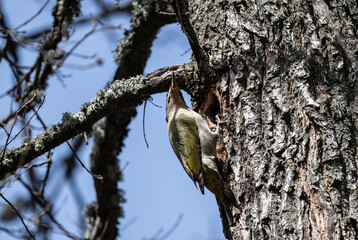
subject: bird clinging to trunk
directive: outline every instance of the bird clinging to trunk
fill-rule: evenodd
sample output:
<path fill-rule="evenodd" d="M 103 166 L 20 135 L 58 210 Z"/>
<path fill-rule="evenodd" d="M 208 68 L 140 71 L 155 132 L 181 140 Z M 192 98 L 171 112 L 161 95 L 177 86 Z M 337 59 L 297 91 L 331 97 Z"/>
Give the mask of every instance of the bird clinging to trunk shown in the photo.
<path fill-rule="evenodd" d="M 219 126 L 217 127 L 215 132 L 210 129 L 207 123 L 202 116 L 195 112 L 186 105 L 181 92 L 173 76 L 170 88 L 167 94 L 166 105 L 166 120 L 168 123 L 168 133 L 170 142 L 175 153 L 189 177 L 193 180 L 194 184 L 198 183 L 202 194 L 204 194 L 204 186 L 209 190 L 225 205 L 224 200 L 228 200 L 238 206 L 233 193 L 229 187 L 220 176 L 217 165 L 216 148 L 216 144 L 218 136 Z"/>

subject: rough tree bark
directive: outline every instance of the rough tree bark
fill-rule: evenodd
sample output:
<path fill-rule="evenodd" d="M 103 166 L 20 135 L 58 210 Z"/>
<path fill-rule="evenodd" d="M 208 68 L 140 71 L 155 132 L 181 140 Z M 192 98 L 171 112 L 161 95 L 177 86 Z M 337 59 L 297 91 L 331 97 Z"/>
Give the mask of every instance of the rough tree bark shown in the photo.
<path fill-rule="evenodd" d="M 21 145 L 6 152 L 0 164 L 0 179 L 42 154 L 78 134 L 89 129 L 98 120 L 114 112 L 122 112 L 129 107 L 133 109 L 150 95 L 167 90 L 173 70 L 180 86 L 191 94 L 194 108 L 212 123 L 219 113 L 223 123 L 217 148 L 223 178 L 230 184 L 240 205 L 226 211 L 220 207 L 225 236 L 229 239 L 358 239 L 357 131 L 358 123 L 357 45 L 358 13 L 357 2 L 352 0 L 264 1 L 242 0 L 233 1 L 219 0 L 173 0 L 173 7 L 184 32 L 187 36 L 193 52 L 192 63 L 164 68 L 145 77 L 139 76 L 112 83 L 106 90 L 99 93 L 96 98 L 84 105 L 78 113 L 64 115 L 63 121 L 31 140 L 25 140 Z M 121 146 L 121 142 L 113 142 L 112 149 L 108 157 L 110 164 L 116 165 L 116 156 Z M 112 187 L 98 201 L 112 191 L 117 193 L 116 182 L 119 178 L 113 178 Z M 124 132 L 117 140 L 122 141 L 129 118 L 124 120 L 121 128 Z M 138 73 L 141 69 L 118 76 L 128 77 Z M 117 233 L 115 228 L 105 233 L 112 238 Z M 97 173 L 96 162 L 91 167 Z M 118 122 L 114 121 L 114 128 L 118 127 Z M 114 226 L 117 220 L 110 219 Z"/>
<path fill-rule="evenodd" d="M 211 119 L 220 112 L 224 124 L 218 146 L 220 160 L 224 162 L 222 171 L 235 193 L 241 207 L 232 209 L 233 225 L 229 227 L 226 215 L 222 213 L 225 236 L 234 239 L 358 239 L 357 142 L 357 89 L 357 36 L 358 10 L 356 1 L 220 1 L 174 1 L 183 32 L 187 35 L 200 71 L 200 77 L 194 81 L 190 90 L 197 110 Z M 208 65 L 213 72 L 208 71 Z"/>

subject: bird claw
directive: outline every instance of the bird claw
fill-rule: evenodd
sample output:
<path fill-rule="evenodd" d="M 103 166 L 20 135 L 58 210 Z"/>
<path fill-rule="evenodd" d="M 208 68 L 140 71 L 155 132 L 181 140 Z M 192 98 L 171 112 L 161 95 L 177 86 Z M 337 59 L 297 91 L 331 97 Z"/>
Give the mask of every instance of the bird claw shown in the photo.
<path fill-rule="evenodd" d="M 211 128 L 211 130 L 216 134 L 214 135 L 218 135 L 218 134 L 220 130 L 220 125 L 221 121 L 220 118 L 220 114 L 217 114 L 215 117 L 216 122 L 216 126 L 215 128 Z"/>
<path fill-rule="evenodd" d="M 218 125 L 222 125 L 228 121 L 222 121 L 220 117 L 222 115 L 218 114 L 215 116 L 215 117 L 217 124 Z"/>
<path fill-rule="evenodd" d="M 215 117 L 215 119 L 217 123 L 218 124 L 222 123 L 221 119 L 220 118 L 220 114 L 217 114 Z"/>
<path fill-rule="evenodd" d="M 215 116 L 216 124 L 216 130 L 214 131 L 217 135 L 219 133 L 221 126 L 222 126 L 229 121 L 222 121 L 220 117 L 220 114 L 218 114 Z"/>

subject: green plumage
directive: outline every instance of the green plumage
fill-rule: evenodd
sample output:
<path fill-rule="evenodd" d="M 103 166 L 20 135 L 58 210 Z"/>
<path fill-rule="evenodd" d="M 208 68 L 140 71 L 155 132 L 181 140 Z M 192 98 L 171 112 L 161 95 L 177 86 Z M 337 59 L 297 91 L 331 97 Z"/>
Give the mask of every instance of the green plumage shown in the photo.
<path fill-rule="evenodd" d="M 194 183 L 199 182 L 200 188 L 203 193 L 203 186 L 200 185 L 200 178 L 202 170 L 201 159 L 200 144 L 198 131 L 196 125 L 195 119 L 192 118 L 183 114 L 176 114 L 173 119 L 169 122 L 168 127 L 169 139 L 173 149 L 188 175 L 190 176 Z"/>
<path fill-rule="evenodd" d="M 238 205 L 232 192 L 228 185 L 224 182 L 218 172 L 204 165 L 204 180 L 206 188 L 216 195 L 215 196 L 221 201 L 224 201 L 225 198 L 227 198 L 236 205 Z"/>

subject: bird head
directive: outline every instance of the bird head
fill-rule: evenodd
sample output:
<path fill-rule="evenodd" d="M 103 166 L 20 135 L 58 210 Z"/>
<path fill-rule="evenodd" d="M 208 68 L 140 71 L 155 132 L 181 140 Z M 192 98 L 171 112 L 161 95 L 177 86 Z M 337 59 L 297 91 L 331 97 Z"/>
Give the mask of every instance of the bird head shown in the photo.
<path fill-rule="evenodd" d="M 166 119 L 168 122 L 168 116 L 169 112 L 174 110 L 175 109 L 180 107 L 185 108 L 187 108 L 187 106 L 185 102 L 182 94 L 179 88 L 176 80 L 174 76 L 174 74 L 166 98 L 166 105 L 167 119 Z"/>

